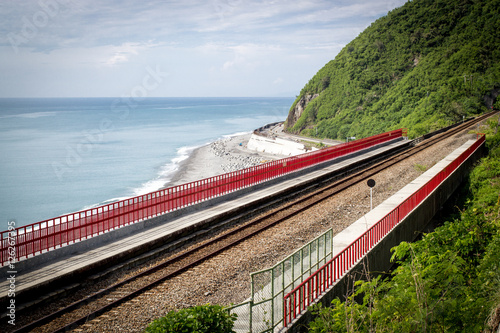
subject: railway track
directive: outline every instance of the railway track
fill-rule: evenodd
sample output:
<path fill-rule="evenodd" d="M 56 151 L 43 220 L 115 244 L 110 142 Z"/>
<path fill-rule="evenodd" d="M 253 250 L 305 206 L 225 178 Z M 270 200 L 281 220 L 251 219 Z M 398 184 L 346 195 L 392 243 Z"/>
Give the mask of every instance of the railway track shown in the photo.
<path fill-rule="evenodd" d="M 15 331 L 16 332 L 26 332 L 55 320 L 59 326 L 53 332 L 60 332 L 73 329 L 97 317 L 123 303 L 133 299 L 156 287 L 162 282 L 172 278 L 193 267 L 260 233 L 265 230 L 302 212 L 336 194 L 421 151 L 444 139 L 454 135 L 492 115 L 489 113 L 432 136 L 424 140 L 407 150 L 396 154 L 386 160 L 374 164 L 358 172 L 347 175 L 341 179 L 313 191 L 282 206 L 276 210 L 265 214 L 212 239 L 204 244 L 194 247 L 161 263 L 102 290 L 35 321 Z"/>

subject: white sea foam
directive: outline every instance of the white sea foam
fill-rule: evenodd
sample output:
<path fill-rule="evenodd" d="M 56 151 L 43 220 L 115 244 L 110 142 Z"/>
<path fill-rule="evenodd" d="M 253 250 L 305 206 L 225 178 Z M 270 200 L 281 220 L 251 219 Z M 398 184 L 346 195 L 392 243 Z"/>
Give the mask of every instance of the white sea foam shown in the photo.
<path fill-rule="evenodd" d="M 197 146 L 185 146 L 177 149 L 177 156 L 168 163 L 161 167 L 156 177 L 155 178 L 144 183 L 139 187 L 132 190 L 133 194 L 131 197 L 142 195 L 157 191 L 162 188 L 172 179 L 176 172 L 178 172 L 182 162 L 189 158 L 189 157 L 194 150 L 205 145 L 199 145 Z M 130 198 L 130 197 L 121 197 L 107 200 L 103 202 L 85 206 L 82 210 L 92 209 L 100 206 Z M 222 139 L 226 139 L 249 134 L 253 132 L 239 132 L 222 136 Z M 207 145 L 221 139 L 207 142 L 206 145 Z"/>
<path fill-rule="evenodd" d="M 34 119 L 42 117 L 46 117 L 55 116 L 57 115 L 57 112 L 51 111 L 47 112 L 39 112 L 25 113 L 9 115 L 1 116 L 0 119 L 3 118 L 21 118 Z"/>
<path fill-rule="evenodd" d="M 250 131 L 247 132 L 239 132 L 232 134 L 227 135 L 223 135 L 223 138 L 229 138 L 245 135 L 253 133 Z"/>
<path fill-rule="evenodd" d="M 153 108 L 156 110 L 176 110 L 189 109 L 195 107 L 193 106 L 174 106 L 170 107 L 159 107 Z"/>
<path fill-rule="evenodd" d="M 82 211 L 91 209 L 95 208 L 112 203 L 124 200 L 129 198 L 131 197 L 116 197 L 118 198 L 114 198 L 103 201 L 103 202 L 90 205 L 88 205 L 82 208 Z"/>
<path fill-rule="evenodd" d="M 199 146 L 188 146 L 182 147 L 177 149 L 177 156 L 168 163 L 162 166 L 160 170 L 155 178 L 144 183 L 140 187 L 133 190 L 134 196 L 142 195 L 156 191 L 164 187 L 166 183 L 168 183 L 179 169 L 182 162 L 186 160 L 191 154 L 194 150 L 204 145 Z M 252 133 L 253 132 L 238 132 L 231 134 L 222 136 L 222 140 L 223 139 L 231 138 Z M 219 140 L 209 141 L 205 145 L 207 145 Z"/>
<path fill-rule="evenodd" d="M 181 163 L 187 159 L 194 150 L 201 146 L 186 146 L 177 149 L 177 156 L 168 163 L 162 166 L 155 179 L 153 179 L 141 185 L 141 187 L 134 189 L 133 192 L 135 196 L 143 195 L 149 193 L 156 191 L 162 188 L 166 183 L 170 181 L 175 174 L 179 169 Z"/>

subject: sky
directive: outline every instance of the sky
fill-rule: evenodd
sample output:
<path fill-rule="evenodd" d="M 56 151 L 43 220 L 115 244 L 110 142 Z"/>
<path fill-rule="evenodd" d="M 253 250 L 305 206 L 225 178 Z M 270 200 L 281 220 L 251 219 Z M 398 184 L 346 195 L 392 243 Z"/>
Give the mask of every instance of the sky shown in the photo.
<path fill-rule="evenodd" d="M 295 97 L 319 69 L 335 57 L 342 48 L 379 17 L 404 4 L 405 0 L 172 0 L 0 0 L 0 97 L 117 97 L 121 96 L 146 97 Z"/>

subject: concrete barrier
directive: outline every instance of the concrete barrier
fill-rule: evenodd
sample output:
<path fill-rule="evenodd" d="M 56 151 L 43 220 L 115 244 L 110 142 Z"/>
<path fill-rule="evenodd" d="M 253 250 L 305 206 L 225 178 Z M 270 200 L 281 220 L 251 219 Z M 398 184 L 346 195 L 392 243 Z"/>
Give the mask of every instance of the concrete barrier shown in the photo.
<path fill-rule="evenodd" d="M 252 134 L 247 145 L 247 149 L 255 151 L 269 153 L 277 155 L 290 156 L 294 156 L 302 154 L 308 152 L 304 144 L 297 142 L 276 137 L 267 137 L 255 134 Z M 314 147 L 310 149 L 312 151 L 319 150 Z"/>

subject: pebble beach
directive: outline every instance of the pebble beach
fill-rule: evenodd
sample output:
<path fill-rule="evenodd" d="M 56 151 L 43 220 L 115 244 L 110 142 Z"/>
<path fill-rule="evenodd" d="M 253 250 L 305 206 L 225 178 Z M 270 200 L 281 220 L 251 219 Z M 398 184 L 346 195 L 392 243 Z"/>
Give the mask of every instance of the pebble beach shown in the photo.
<path fill-rule="evenodd" d="M 250 167 L 273 160 L 280 159 L 288 156 L 283 155 L 266 153 L 248 149 L 247 145 L 251 137 L 252 133 L 247 133 L 243 134 L 224 138 L 204 146 L 195 149 L 187 159 L 180 164 L 179 169 L 165 186 L 168 187 L 182 184 Z"/>
<path fill-rule="evenodd" d="M 303 142 L 313 142 L 320 143 L 325 146 L 335 145 L 342 142 L 326 139 L 317 139 L 288 134 L 283 131 L 283 123 L 275 123 L 260 128 L 252 132 L 245 133 L 227 137 L 195 149 L 187 159 L 180 163 L 178 170 L 171 179 L 164 187 L 168 187 L 183 184 L 202 179 L 247 168 L 271 161 L 305 153 L 312 150 L 316 150 L 317 148 L 306 147 Z"/>

